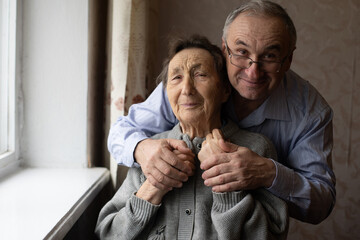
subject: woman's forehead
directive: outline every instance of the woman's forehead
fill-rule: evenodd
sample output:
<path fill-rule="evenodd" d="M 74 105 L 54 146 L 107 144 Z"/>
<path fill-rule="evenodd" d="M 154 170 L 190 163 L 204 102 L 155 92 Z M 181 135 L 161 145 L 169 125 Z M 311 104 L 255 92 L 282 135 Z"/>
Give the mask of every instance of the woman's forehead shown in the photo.
<path fill-rule="evenodd" d="M 169 63 L 169 70 L 181 70 L 190 69 L 195 67 L 197 68 L 202 67 L 213 66 L 213 61 L 214 61 L 212 56 L 207 50 L 199 48 L 189 48 L 180 51 L 173 57 Z"/>

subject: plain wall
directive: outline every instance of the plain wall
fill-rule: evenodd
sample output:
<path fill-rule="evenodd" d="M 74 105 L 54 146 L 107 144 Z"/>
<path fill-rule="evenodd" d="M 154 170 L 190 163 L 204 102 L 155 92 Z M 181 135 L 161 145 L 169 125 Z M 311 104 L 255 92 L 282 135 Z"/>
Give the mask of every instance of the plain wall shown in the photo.
<path fill-rule="evenodd" d="M 25 0 L 23 4 L 23 52 L 22 61 L 23 67 L 21 83 L 24 108 L 20 122 L 21 156 L 25 165 L 33 167 L 86 167 L 87 116 L 88 66 L 88 0 L 53 0 L 49 1 L 41 0 Z"/>

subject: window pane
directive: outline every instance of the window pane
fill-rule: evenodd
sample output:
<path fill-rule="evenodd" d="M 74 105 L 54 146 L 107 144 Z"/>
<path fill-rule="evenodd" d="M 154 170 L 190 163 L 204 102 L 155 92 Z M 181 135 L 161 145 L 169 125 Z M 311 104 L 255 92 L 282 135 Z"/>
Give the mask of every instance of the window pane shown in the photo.
<path fill-rule="evenodd" d="M 8 79 L 8 45 L 9 33 L 8 29 L 9 23 L 9 10 L 8 6 L 9 0 L 0 0 L 0 31 L 1 35 L 0 40 L 0 114 L 0 155 L 8 150 Z"/>

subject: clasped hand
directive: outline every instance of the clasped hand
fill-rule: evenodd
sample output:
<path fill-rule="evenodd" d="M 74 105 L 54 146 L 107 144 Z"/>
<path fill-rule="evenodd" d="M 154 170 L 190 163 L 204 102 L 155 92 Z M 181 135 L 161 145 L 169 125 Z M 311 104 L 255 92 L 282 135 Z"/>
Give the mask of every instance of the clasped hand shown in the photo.
<path fill-rule="evenodd" d="M 216 129 L 207 135 L 198 156 L 201 163 L 200 167 L 204 171 L 202 175 L 205 185 L 211 187 L 214 192 L 225 192 L 239 190 L 255 189 L 261 187 L 270 187 L 275 176 L 275 167 L 272 161 L 259 155 L 245 147 L 238 146 L 227 141 L 225 141 L 220 130 Z M 151 184 L 159 189 L 168 191 L 175 187 L 178 188 L 194 174 L 195 167 L 194 160 L 195 156 L 182 140 L 162 139 L 157 140 L 151 139 L 146 139 L 139 143 L 134 154 L 136 160 L 140 165 L 146 177 Z"/>
<path fill-rule="evenodd" d="M 213 132 L 208 134 L 205 141 L 203 142 L 201 150 L 198 155 L 198 157 L 201 163 L 200 167 L 204 170 L 202 177 L 204 180 L 204 184 L 212 188 L 213 192 L 227 192 L 231 191 L 255 189 L 261 187 L 270 187 L 275 176 L 276 169 L 272 161 L 259 155 L 248 148 L 236 145 L 224 140 L 221 131 L 215 128 Z"/>

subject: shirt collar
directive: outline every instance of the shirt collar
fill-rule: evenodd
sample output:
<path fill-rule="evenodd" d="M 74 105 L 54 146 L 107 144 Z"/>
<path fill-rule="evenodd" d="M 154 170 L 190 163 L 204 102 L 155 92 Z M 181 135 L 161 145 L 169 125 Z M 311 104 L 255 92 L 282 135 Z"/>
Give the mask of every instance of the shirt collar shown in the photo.
<path fill-rule="evenodd" d="M 231 120 L 232 119 L 239 123 L 239 127 L 246 128 L 254 126 L 259 125 L 266 119 L 270 119 L 282 121 L 291 121 L 291 117 L 289 112 L 286 93 L 285 85 L 286 81 L 286 75 L 283 80 L 270 96 L 266 99 L 264 103 L 261 105 L 254 111 L 245 118 L 243 120 L 239 121 L 235 113 L 236 113 L 235 109 L 236 105 L 234 105 L 232 100 L 228 101 L 231 107 L 230 110 L 227 105 Z"/>

